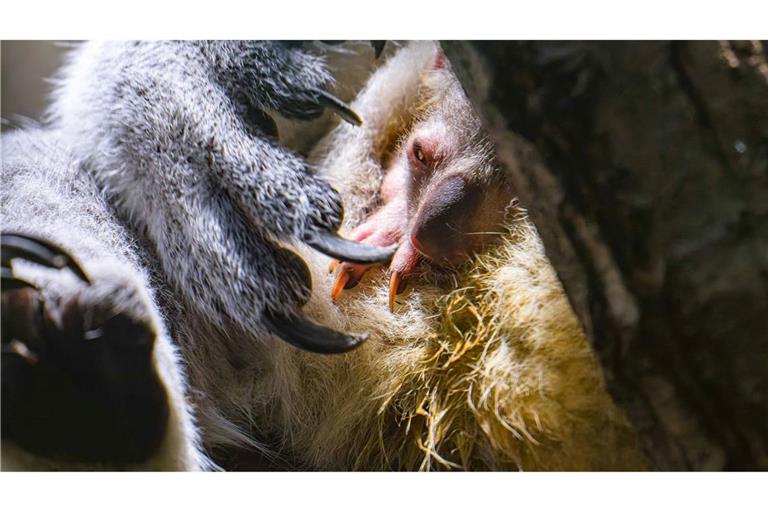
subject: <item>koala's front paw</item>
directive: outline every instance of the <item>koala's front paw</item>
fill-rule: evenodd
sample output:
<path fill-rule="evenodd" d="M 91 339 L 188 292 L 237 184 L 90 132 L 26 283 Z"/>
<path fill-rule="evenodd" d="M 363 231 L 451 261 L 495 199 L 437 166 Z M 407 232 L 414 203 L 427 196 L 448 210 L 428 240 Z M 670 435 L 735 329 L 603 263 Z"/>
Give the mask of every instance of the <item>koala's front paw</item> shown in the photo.
<path fill-rule="evenodd" d="M 344 216 L 340 195 L 324 179 L 311 174 L 301 158 L 278 146 L 259 141 L 257 145 L 240 160 L 236 153 L 231 151 L 220 174 L 227 185 L 239 207 L 255 225 L 261 226 L 268 237 L 300 239 L 317 250 L 340 260 L 358 263 L 374 263 L 388 260 L 392 255 L 392 251 L 377 248 L 342 239 L 336 233 Z M 238 172 L 238 170 L 256 168 L 262 165 L 266 167 L 265 172 Z"/>
<path fill-rule="evenodd" d="M 260 334 L 274 334 L 296 347 L 319 353 L 342 353 L 354 348 L 365 340 L 362 336 L 341 333 L 314 323 L 302 314 L 301 310 L 311 295 L 311 275 L 306 263 L 295 253 L 274 243 L 247 224 L 242 216 L 233 211 L 221 221 L 209 220 L 202 211 L 202 217 L 191 228 L 203 227 L 191 235 L 204 252 L 195 255 L 200 260 L 190 261 L 188 254 L 178 253 L 164 255 L 167 265 L 179 264 L 186 270 L 185 279 L 176 283 L 180 292 L 189 296 L 189 301 L 206 317 L 225 328 L 227 322 L 233 321 L 247 331 Z M 210 225 L 218 225 L 223 228 L 214 232 L 204 228 Z"/>
<path fill-rule="evenodd" d="M 310 295 L 311 281 L 310 272 L 304 260 L 293 252 L 286 250 L 280 250 L 280 262 L 278 266 L 282 274 L 299 276 L 298 284 L 292 286 L 286 283 L 281 290 L 281 295 L 286 295 L 287 300 L 275 307 L 267 307 L 263 314 L 262 319 L 270 330 L 285 341 L 301 349 L 317 353 L 332 354 L 346 352 L 355 348 L 367 339 L 367 335 L 357 335 L 342 333 L 315 323 L 304 317 L 295 306 L 302 307 L 308 300 Z"/>
<path fill-rule="evenodd" d="M 169 414 L 166 391 L 154 367 L 153 354 L 156 332 L 146 300 L 133 281 L 116 276 L 96 276 L 90 279 L 64 251 L 45 241 L 21 235 L 3 233 L 2 238 L 3 288 L 2 301 L 2 436 L 29 452 L 52 460 L 119 465 L 136 464 L 146 460 L 157 451 L 165 435 Z M 54 268 L 67 267 L 79 277 L 80 283 L 63 274 L 58 287 L 51 281 L 50 289 L 39 289 L 15 275 L 11 261 L 23 259 Z"/>
<path fill-rule="evenodd" d="M 303 50 L 300 43 L 273 41 L 228 41 L 212 43 L 208 48 L 224 82 L 229 87 L 235 86 L 241 90 L 232 92 L 244 94 L 253 105 L 263 110 L 274 111 L 287 118 L 300 119 L 312 119 L 317 117 L 326 109 L 330 109 L 347 122 L 357 125 L 362 124 L 362 119 L 345 103 L 328 92 L 327 87 L 332 81 L 324 60 Z"/>

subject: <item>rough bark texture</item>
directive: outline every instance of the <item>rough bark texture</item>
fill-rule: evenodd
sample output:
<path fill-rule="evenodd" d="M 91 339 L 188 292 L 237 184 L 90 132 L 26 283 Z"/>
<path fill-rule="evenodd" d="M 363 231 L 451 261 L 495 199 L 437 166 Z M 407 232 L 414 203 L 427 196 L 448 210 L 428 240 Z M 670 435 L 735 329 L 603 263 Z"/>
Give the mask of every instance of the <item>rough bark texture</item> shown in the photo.
<path fill-rule="evenodd" d="M 522 204 L 528 208 L 571 300 L 603 362 L 611 391 L 635 424 L 649 458 L 658 469 L 768 469 L 768 81 L 767 46 L 757 42 L 489 42 L 442 44 L 491 134 L 501 164 L 514 178 Z"/>

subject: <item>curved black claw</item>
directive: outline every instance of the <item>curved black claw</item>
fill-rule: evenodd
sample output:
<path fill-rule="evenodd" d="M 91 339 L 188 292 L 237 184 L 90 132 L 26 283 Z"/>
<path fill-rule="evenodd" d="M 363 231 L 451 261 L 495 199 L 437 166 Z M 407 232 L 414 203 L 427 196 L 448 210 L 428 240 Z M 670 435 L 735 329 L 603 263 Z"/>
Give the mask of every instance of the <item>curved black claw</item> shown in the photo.
<path fill-rule="evenodd" d="M 386 42 L 385 40 L 372 40 L 370 43 L 374 50 L 374 55 L 377 60 L 381 54 L 382 53 L 385 46 Z"/>
<path fill-rule="evenodd" d="M 317 102 L 324 107 L 333 111 L 343 119 L 348 122 L 361 127 L 363 121 L 358 114 L 351 109 L 347 104 L 326 91 L 321 89 L 313 89 L 313 91 L 317 96 Z"/>
<path fill-rule="evenodd" d="M 323 354 L 337 354 L 347 352 L 356 348 L 368 339 L 367 334 L 357 335 L 348 335 L 320 325 L 298 315 L 287 316 L 275 313 L 266 313 L 264 317 L 268 326 L 275 334 L 288 343 L 298 348 L 308 351 Z"/>
<path fill-rule="evenodd" d="M 342 238 L 340 236 L 329 231 L 321 230 L 313 230 L 305 235 L 304 239 L 307 244 L 313 248 L 329 256 L 342 261 L 361 264 L 366 264 L 383 263 L 391 259 L 397 247 L 395 246 L 385 248 L 381 248 L 363 244 Z"/>
<path fill-rule="evenodd" d="M 90 284 L 90 280 L 76 261 L 61 248 L 47 241 L 31 236 L 18 233 L 7 232 L 0 235 L 0 256 L 3 268 L 10 268 L 11 259 L 18 258 L 25 259 L 41 265 L 58 269 L 68 268 L 84 282 Z M 6 276 L 3 274 L 4 281 Z"/>
<path fill-rule="evenodd" d="M 25 288 L 37 288 L 35 285 L 19 277 L 15 276 L 11 268 L 4 266 L 0 269 L 0 286 L 3 291 L 7 291 Z"/>

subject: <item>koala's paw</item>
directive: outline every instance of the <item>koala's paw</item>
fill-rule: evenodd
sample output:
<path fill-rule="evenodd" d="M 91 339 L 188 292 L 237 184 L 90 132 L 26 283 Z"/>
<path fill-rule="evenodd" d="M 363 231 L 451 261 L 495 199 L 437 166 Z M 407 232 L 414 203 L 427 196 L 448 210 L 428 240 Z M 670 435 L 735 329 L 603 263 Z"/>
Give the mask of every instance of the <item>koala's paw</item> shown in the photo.
<path fill-rule="evenodd" d="M 278 251 L 279 257 L 281 274 L 293 277 L 293 285 L 290 281 L 285 281 L 280 293 L 284 298 L 278 306 L 265 308 L 261 319 L 269 329 L 273 333 L 288 343 L 298 348 L 313 352 L 327 354 L 344 353 L 357 347 L 367 339 L 366 335 L 349 334 L 336 331 L 307 319 L 294 305 L 301 307 L 309 300 L 311 285 L 310 271 L 302 258 L 293 252 L 284 249 Z"/>
<path fill-rule="evenodd" d="M 239 210 L 244 213 L 252 225 L 257 227 L 265 237 L 280 239 L 299 239 L 317 250 L 337 259 L 358 263 L 374 263 L 388 260 L 393 255 L 391 251 L 343 239 L 336 233 L 343 217 L 342 203 L 339 194 L 324 179 L 313 174 L 302 158 L 273 143 L 254 139 L 247 151 L 220 151 L 226 156 L 217 162 L 216 173 Z M 230 148 L 237 148 L 238 144 L 229 144 Z"/>
<path fill-rule="evenodd" d="M 309 206 L 303 211 L 298 208 L 282 208 L 283 219 L 287 218 L 284 212 L 294 211 L 296 215 L 304 216 L 293 220 L 293 224 L 303 226 L 297 233 L 299 238 L 315 249 L 333 258 L 345 261 L 361 264 L 377 263 L 389 260 L 394 252 L 389 248 L 375 247 L 342 238 L 336 234 L 343 218 L 343 207 L 339 193 L 322 178 L 315 176 L 304 171 L 296 173 L 298 185 L 292 189 L 302 195 L 302 201 Z M 260 208 L 265 207 L 262 201 Z"/>
<path fill-rule="evenodd" d="M 246 87 L 246 94 L 250 97 L 252 102 L 263 108 L 274 111 L 288 118 L 299 119 L 312 119 L 318 117 L 326 109 L 330 109 L 347 122 L 357 125 L 362 124 L 362 119 L 345 103 L 328 92 L 327 87 L 333 81 L 323 59 L 304 50 L 300 42 L 282 42 L 234 41 L 226 43 L 230 60 L 241 70 L 241 84 Z"/>
<path fill-rule="evenodd" d="M 54 460 L 112 465 L 129 465 L 145 461 L 157 451 L 165 435 L 169 414 L 166 391 L 154 367 L 153 350 L 157 333 L 145 295 L 131 279 L 106 273 L 92 279 L 61 249 L 43 240 L 22 235 L 2 233 L 2 435 L 30 453 Z M 78 277 L 79 283 L 62 270 L 41 270 L 55 276 L 35 285 L 18 277 L 12 267 L 12 261 L 26 260 L 54 269 L 68 268 Z"/>

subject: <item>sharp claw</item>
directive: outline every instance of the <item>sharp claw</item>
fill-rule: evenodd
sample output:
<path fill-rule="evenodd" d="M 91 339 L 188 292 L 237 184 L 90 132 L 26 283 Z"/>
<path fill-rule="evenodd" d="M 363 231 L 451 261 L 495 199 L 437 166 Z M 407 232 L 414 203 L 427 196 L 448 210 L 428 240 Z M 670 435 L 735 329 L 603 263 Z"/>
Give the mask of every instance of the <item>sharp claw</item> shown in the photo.
<path fill-rule="evenodd" d="M 3 267 L 0 269 L 1 281 L 1 287 L 3 291 L 7 291 L 25 288 L 32 288 L 37 289 L 37 287 L 31 283 L 14 275 L 12 270 L 7 267 Z"/>
<path fill-rule="evenodd" d="M 348 272 L 342 271 L 337 275 L 332 289 L 331 296 L 332 300 L 336 300 L 342 291 L 346 286 L 347 282 L 349 281 L 350 275 Z"/>
<path fill-rule="evenodd" d="M 353 335 L 345 334 L 312 322 L 307 319 L 297 315 L 288 316 L 275 313 L 267 313 L 264 317 L 268 325 L 281 339 L 298 348 L 312 352 L 324 354 L 335 354 L 347 352 L 357 347 L 368 339 L 367 334 L 359 335 Z"/>
<path fill-rule="evenodd" d="M 313 89 L 318 99 L 318 103 L 324 107 L 332 110 L 344 120 L 354 125 L 361 126 L 363 122 L 359 115 L 355 112 L 345 103 L 325 90 L 319 89 Z"/>
<path fill-rule="evenodd" d="M 399 290 L 401 281 L 401 274 L 395 270 L 391 275 L 390 281 L 389 296 L 389 308 L 391 312 L 394 312 L 395 298 Z"/>
<path fill-rule="evenodd" d="M 15 258 L 22 258 L 38 264 L 59 269 L 68 268 L 83 281 L 90 284 L 90 280 L 76 261 L 61 248 L 47 241 L 34 237 L 17 233 L 2 233 L 0 240 L 0 250 L 3 267 L 10 267 L 10 261 Z"/>
<path fill-rule="evenodd" d="M 365 274 L 369 269 L 371 265 L 358 265 L 345 263 L 340 266 L 339 272 L 334 282 L 331 295 L 334 302 L 339 295 L 340 295 L 342 290 L 351 289 L 357 286 Z"/>
<path fill-rule="evenodd" d="M 372 40 L 370 43 L 374 50 L 374 55 L 376 59 L 378 59 L 382 52 L 386 44 L 386 40 Z"/>
<path fill-rule="evenodd" d="M 396 247 L 379 248 L 344 239 L 335 234 L 325 230 L 312 230 L 305 235 L 305 242 L 315 249 L 329 256 L 340 260 L 354 263 L 365 264 L 382 263 L 388 261 L 394 254 Z"/>
<path fill-rule="evenodd" d="M 389 308 L 392 313 L 394 311 L 395 301 L 396 295 L 400 294 L 405 291 L 407 284 L 407 279 L 403 278 L 403 273 L 395 271 L 393 271 L 390 278 L 389 299 Z"/>

